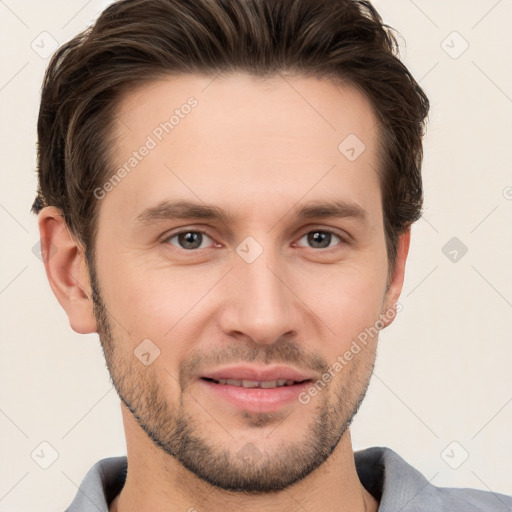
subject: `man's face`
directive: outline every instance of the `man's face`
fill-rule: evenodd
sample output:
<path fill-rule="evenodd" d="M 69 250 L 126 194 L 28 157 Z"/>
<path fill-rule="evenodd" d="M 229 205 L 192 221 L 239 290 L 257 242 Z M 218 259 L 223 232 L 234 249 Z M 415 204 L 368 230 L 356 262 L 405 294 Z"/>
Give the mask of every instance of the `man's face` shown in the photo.
<path fill-rule="evenodd" d="M 116 120 L 117 141 L 111 152 L 116 170 L 134 158 L 125 177 L 100 200 L 94 282 L 100 294 L 95 314 L 111 377 L 123 401 L 154 443 L 204 480 L 224 489 L 266 492 L 281 489 L 303 478 L 327 459 L 343 435 L 364 396 L 373 369 L 377 339 L 371 337 L 349 361 L 344 356 L 361 333 L 372 327 L 391 305 L 387 284 L 388 271 L 378 170 L 376 119 L 366 98 L 354 89 L 307 77 L 257 79 L 244 75 L 210 78 L 189 75 L 162 79 L 125 96 Z M 160 209 L 157 216 L 146 211 L 164 203 L 190 203 L 224 212 L 224 217 L 202 215 L 187 208 Z M 178 108 L 172 129 L 161 127 Z M 341 212 L 337 215 L 324 215 L 336 204 Z M 192 108 L 182 107 L 193 96 Z M 282 388 L 283 380 L 296 382 Z"/>

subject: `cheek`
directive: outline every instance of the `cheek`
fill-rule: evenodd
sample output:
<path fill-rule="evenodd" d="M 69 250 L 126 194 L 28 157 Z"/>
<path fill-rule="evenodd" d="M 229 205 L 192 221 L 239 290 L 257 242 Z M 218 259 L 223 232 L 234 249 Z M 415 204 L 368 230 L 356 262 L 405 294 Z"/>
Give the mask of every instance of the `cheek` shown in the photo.
<path fill-rule="evenodd" d="M 360 259 L 336 265 L 312 267 L 304 265 L 297 273 L 296 286 L 292 287 L 297 294 L 326 326 L 330 327 L 339 341 L 346 340 L 358 334 L 361 330 L 375 323 L 381 311 L 386 282 L 386 268 L 375 259 L 373 264 L 368 261 L 364 262 Z"/>
<path fill-rule="evenodd" d="M 230 295 L 236 295 L 222 279 L 228 267 L 222 265 L 206 265 L 174 266 L 161 258 L 151 259 L 128 253 L 109 251 L 108 241 L 104 240 L 103 253 L 98 246 L 98 254 L 102 254 L 102 260 L 98 262 L 98 273 L 101 291 L 110 314 L 120 326 L 118 332 L 125 336 L 128 331 L 134 345 L 148 337 L 163 348 L 172 346 L 176 356 L 191 348 L 187 341 L 195 340 L 199 342 L 201 331 L 215 328 L 213 324 L 218 310 L 229 302 Z M 377 244 L 370 249 L 351 256 L 336 264 L 317 264 L 310 262 L 289 262 L 283 273 L 284 280 L 299 298 L 296 307 L 301 308 L 307 320 L 303 327 L 314 337 L 321 335 L 325 347 L 333 345 L 332 351 L 339 352 L 364 330 L 375 324 L 381 311 L 387 272 L 384 240 L 381 245 Z"/>
<path fill-rule="evenodd" d="M 212 289 L 222 276 L 218 269 L 203 267 L 171 267 L 169 263 L 158 262 L 154 264 L 127 255 L 117 258 L 115 262 L 104 257 L 100 285 L 103 297 L 114 322 L 120 324 L 117 332 L 127 338 L 128 331 L 133 345 L 147 338 L 154 341 L 163 352 L 168 347 L 172 346 L 174 354 L 179 355 L 187 344 L 187 338 L 198 336 L 194 326 L 200 327 L 201 319 L 199 315 L 204 315 L 206 310 L 211 310 L 211 296 L 207 292 Z"/>
<path fill-rule="evenodd" d="M 335 356 L 341 353 L 362 333 L 374 326 L 381 313 L 386 283 L 386 268 L 381 265 L 375 266 L 352 265 L 344 267 L 331 267 L 328 271 L 321 274 L 317 272 L 302 272 L 297 293 L 303 300 L 314 314 L 327 338 L 323 341 L 330 347 L 328 351 Z"/>

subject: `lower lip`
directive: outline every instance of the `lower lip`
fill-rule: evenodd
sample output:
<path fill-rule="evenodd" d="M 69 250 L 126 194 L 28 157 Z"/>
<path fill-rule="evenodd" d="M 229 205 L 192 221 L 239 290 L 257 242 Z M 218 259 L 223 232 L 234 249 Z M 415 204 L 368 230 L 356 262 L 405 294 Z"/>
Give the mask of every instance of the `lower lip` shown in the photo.
<path fill-rule="evenodd" d="M 230 403 L 236 407 L 252 412 L 273 412 L 277 411 L 294 400 L 298 401 L 298 395 L 310 386 L 311 382 L 309 381 L 288 386 L 284 386 L 275 388 L 247 388 L 217 383 L 204 379 L 200 379 L 200 383 L 211 392 Z"/>

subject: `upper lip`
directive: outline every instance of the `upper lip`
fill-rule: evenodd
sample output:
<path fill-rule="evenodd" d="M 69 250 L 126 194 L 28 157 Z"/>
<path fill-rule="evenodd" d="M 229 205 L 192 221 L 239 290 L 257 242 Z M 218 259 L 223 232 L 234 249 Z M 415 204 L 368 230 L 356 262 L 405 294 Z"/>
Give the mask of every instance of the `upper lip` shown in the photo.
<path fill-rule="evenodd" d="M 242 365 L 243 366 L 234 366 L 226 367 L 205 373 L 200 377 L 218 380 L 225 380 L 229 379 L 242 380 L 249 380 L 261 382 L 266 381 L 272 381 L 280 379 L 291 380 L 299 382 L 306 380 L 315 379 L 312 375 L 288 366 L 268 366 L 262 367 Z"/>

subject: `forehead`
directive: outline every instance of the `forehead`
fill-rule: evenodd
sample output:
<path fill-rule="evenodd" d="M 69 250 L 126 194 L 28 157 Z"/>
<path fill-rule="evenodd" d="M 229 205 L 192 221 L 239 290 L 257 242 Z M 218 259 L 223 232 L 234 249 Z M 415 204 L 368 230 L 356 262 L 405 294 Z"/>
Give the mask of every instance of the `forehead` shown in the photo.
<path fill-rule="evenodd" d="M 116 142 L 111 151 L 114 174 L 123 167 L 122 178 L 115 187 L 110 187 L 105 207 L 118 208 L 129 205 L 129 217 L 133 220 L 139 211 L 170 196 L 203 201 L 261 207 L 262 201 L 269 205 L 275 200 L 296 202 L 307 193 L 309 199 L 337 199 L 336 192 L 359 196 L 360 202 L 370 204 L 378 200 L 378 126 L 371 104 L 364 94 L 349 85 L 340 85 L 326 79 L 280 75 L 264 78 L 239 73 L 221 76 L 182 75 L 165 77 L 139 87 L 126 94 L 117 109 L 114 125 Z"/>

